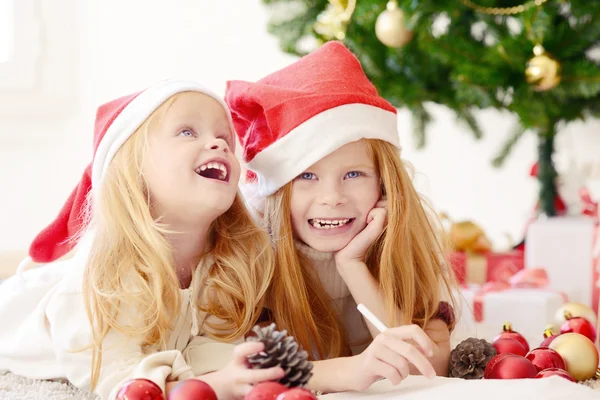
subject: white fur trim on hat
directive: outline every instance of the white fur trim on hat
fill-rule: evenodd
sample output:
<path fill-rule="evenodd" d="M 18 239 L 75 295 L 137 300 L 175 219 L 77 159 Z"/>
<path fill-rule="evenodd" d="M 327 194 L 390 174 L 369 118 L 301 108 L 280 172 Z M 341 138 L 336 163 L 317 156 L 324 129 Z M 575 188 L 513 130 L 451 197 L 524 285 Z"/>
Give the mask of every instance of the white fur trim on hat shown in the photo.
<path fill-rule="evenodd" d="M 219 102 L 226 111 L 230 124 L 233 130 L 229 108 L 219 96 L 203 86 L 193 81 L 177 80 L 166 80 L 144 90 L 125 107 L 108 128 L 100 142 L 94 157 L 92 168 L 92 186 L 95 187 L 101 183 L 112 159 L 118 150 L 125 142 L 159 106 L 172 96 L 178 93 L 189 91 L 198 92 L 210 96 Z"/>
<path fill-rule="evenodd" d="M 396 113 L 374 106 L 358 103 L 352 103 L 332 108 L 320 113 L 304 122 L 257 154 L 247 165 L 248 169 L 256 173 L 258 180 L 258 195 L 267 196 L 275 192 L 318 161 L 346 144 L 362 139 L 380 139 L 391 143 L 400 149 L 399 138 Z"/>

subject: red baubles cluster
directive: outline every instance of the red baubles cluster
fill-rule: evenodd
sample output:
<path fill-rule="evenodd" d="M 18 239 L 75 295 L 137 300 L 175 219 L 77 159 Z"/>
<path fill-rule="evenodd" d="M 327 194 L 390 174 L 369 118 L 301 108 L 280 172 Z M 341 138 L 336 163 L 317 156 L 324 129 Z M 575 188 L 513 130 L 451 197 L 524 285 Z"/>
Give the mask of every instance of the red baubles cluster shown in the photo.
<path fill-rule="evenodd" d="M 164 400 L 165 398 L 161 388 L 155 383 L 146 379 L 134 379 L 125 383 L 116 395 L 116 400 Z"/>
<path fill-rule="evenodd" d="M 501 342 L 501 350 L 497 348 L 498 354 L 504 353 L 505 352 L 515 354 L 524 355 L 528 353 L 530 349 L 527 341 L 521 334 L 517 332 L 512 330 L 512 325 L 509 323 L 505 323 L 503 326 L 503 330 L 492 342 L 496 348 L 496 342 Z M 518 343 L 520 346 L 516 345 L 514 342 Z M 502 347 L 506 347 L 506 349 L 502 348 Z M 505 351 L 501 351 L 502 350 L 507 350 Z"/>
<path fill-rule="evenodd" d="M 293 388 L 289 388 L 277 382 L 264 382 L 257 385 L 245 396 L 245 400 L 316 400 L 316 396 L 310 391 L 306 389 L 298 387 Z"/>
<path fill-rule="evenodd" d="M 544 338 L 539 347 L 529 351 L 529 345 L 523 336 L 512 330 L 511 324 L 505 324 L 501 333 L 494 339 L 493 344 L 498 354 L 490 360 L 485 369 L 484 379 L 505 379 L 544 378 L 550 376 L 560 376 L 573 382 L 584 381 L 593 377 L 596 373 L 599 360 L 599 354 L 592 340 L 596 337 L 595 329 L 589 321 L 582 317 L 573 317 L 566 312 L 560 335 L 556 335 L 548 328 L 544 333 Z"/>
<path fill-rule="evenodd" d="M 160 387 L 155 383 L 147 379 L 133 379 L 124 384 L 116 396 L 116 400 L 165 400 L 165 397 Z M 171 390 L 167 400 L 217 400 L 216 392 L 206 383 L 202 381 L 194 379 L 188 379 L 180 383 Z"/>
<path fill-rule="evenodd" d="M 595 342 L 596 338 L 596 331 L 594 327 L 590 321 L 583 317 L 575 317 L 571 315 L 568 311 L 565 311 L 565 322 L 561 325 L 560 330 L 561 334 L 568 333 L 578 333 L 585 336 L 593 342 Z"/>
<path fill-rule="evenodd" d="M 245 400 L 316 400 L 316 396 L 311 391 L 299 387 L 289 388 L 280 383 L 270 381 L 258 384 L 245 396 Z M 136 379 L 126 382 L 116 395 L 116 400 L 165 400 L 165 396 L 159 386 L 155 383 L 146 379 Z M 188 379 L 180 383 L 171 390 L 166 400 L 217 400 L 216 392 L 205 382 L 195 379 Z"/>

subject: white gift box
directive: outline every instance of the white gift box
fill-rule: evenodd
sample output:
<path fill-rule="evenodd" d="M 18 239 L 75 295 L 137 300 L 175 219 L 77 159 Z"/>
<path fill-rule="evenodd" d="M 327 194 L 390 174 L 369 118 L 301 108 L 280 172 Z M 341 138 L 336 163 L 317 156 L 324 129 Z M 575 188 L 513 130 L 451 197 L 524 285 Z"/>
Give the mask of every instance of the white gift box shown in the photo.
<path fill-rule="evenodd" d="M 461 303 L 460 317 L 453 335 L 453 345 L 469 337 L 477 337 L 492 341 L 502 330 L 504 323 L 509 322 L 514 330 L 522 334 L 526 339 L 532 348 L 537 347 L 544 339 L 543 334 L 546 327 L 554 322 L 554 317 L 557 309 L 564 304 L 564 298 L 560 293 L 545 289 L 507 289 L 503 291 L 491 292 L 486 293 L 481 299 L 481 321 L 477 322 L 475 318 L 475 303 L 477 292 L 477 288 L 462 288 L 460 292 L 459 299 Z"/>
<path fill-rule="evenodd" d="M 591 307 L 594 288 L 593 275 L 593 245 L 595 225 L 594 220 L 589 217 L 583 216 L 579 217 L 559 217 L 538 219 L 529 226 L 526 237 L 525 248 L 525 268 L 544 268 L 547 272 L 550 281 L 549 288 L 566 293 L 571 301 L 583 303 Z"/>

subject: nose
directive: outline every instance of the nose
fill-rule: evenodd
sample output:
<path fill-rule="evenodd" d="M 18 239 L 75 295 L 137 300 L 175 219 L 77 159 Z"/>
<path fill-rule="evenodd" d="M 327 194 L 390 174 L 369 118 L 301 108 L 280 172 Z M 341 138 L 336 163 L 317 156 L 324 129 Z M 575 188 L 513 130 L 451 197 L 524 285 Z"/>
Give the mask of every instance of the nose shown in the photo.
<path fill-rule="evenodd" d="M 207 142 L 206 148 L 211 150 L 222 151 L 225 153 L 229 153 L 229 146 L 225 140 L 221 138 L 213 138 L 208 144 Z"/>
<path fill-rule="evenodd" d="M 321 184 L 319 190 L 319 195 L 318 200 L 320 204 L 334 208 L 345 204 L 347 201 L 346 197 L 342 189 L 339 184 L 333 184 L 329 183 L 327 184 Z"/>

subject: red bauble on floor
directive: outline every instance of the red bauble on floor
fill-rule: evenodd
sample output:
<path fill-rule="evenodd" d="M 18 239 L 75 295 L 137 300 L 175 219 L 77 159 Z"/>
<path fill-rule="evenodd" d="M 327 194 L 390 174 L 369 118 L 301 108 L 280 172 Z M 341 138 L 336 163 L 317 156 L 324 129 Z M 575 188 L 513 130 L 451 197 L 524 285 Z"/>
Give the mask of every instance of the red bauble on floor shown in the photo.
<path fill-rule="evenodd" d="M 549 328 L 544 331 L 543 337 L 544 335 L 544 340 L 540 343 L 539 347 L 548 347 L 553 340 L 560 335 L 555 335 L 552 330 L 552 329 Z"/>
<path fill-rule="evenodd" d="M 484 379 L 517 379 L 534 378 L 537 374 L 537 369 L 529 360 L 522 356 L 506 353 L 495 355 L 491 360 L 490 360 L 485 369 L 484 374 Z"/>
<path fill-rule="evenodd" d="M 288 389 L 287 387 L 277 382 L 270 382 L 263 382 L 257 385 L 245 396 L 245 400 L 277 400 L 279 395 L 287 391 Z"/>
<path fill-rule="evenodd" d="M 502 338 L 508 338 L 516 340 L 523 346 L 525 350 L 525 355 L 530 349 L 529 345 L 527 341 L 521 334 L 517 332 L 512 330 L 512 325 L 509 323 L 505 323 L 503 326 L 503 332 L 498 335 L 493 341 L 492 343 Z"/>
<path fill-rule="evenodd" d="M 493 342 L 493 345 L 496 350 L 498 354 L 508 353 L 509 354 L 514 354 L 522 356 L 526 356 L 527 352 L 524 346 L 518 341 L 514 339 L 507 337 L 501 337 Z"/>
<path fill-rule="evenodd" d="M 590 321 L 582 317 L 573 317 L 567 312 L 565 312 L 565 317 L 566 321 L 562 325 L 560 330 L 561 334 L 568 333 L 578 333 L 583 335 L 590 339 L 594 343 L 596 339 L 596 331 L 594 327 Z"/>
<path fill-rule="evenodd" d="M 204 382 L 196 379 L 188 379 L 176 385 L 169 393 L 168 400 L 217 400 L 217 396 L 211 386 Z"/>
<path fill-rule="evenodd" d="M 163 392 L 157 384 L 147 379 L 134 379 L 125 383 L 116 396 L 116 400 L 164 400 L 165 398 Z"/>
<path fill-rule="evenodd" d="M 573 382 L 576 382 L 574 378 L 566 371 L 562 369 L 556 368 L 550 368 L 539 372 L 536 376 L 536 378 L 545 378 L 551 376 L 559 376 L 564 378 Z"/>
<path fill-rule="evenodd" d="M 547 348 L 537 348 L 530 351 L 526 356 L 527 359 L 531 361 L 539 372 L 546 369 L 555 368 L 566 370 L 566 364 L 560 354 L 554 350 Z"/>

